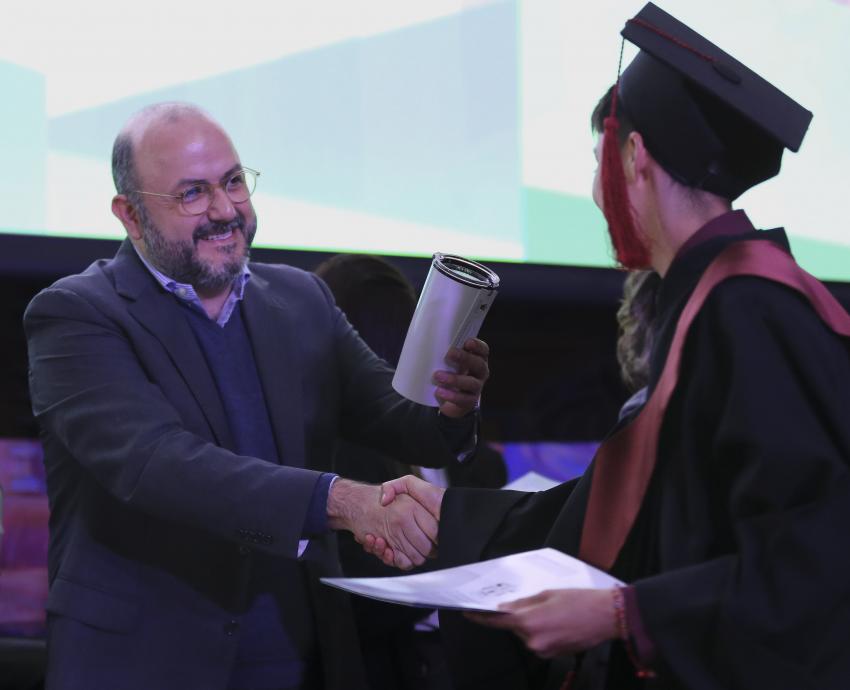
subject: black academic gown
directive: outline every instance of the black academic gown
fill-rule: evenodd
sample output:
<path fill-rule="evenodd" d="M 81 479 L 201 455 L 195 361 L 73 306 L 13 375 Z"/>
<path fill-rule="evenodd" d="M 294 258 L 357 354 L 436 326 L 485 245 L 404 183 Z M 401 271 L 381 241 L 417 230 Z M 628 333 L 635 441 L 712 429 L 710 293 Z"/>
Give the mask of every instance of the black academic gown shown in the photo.
<path fill-rule="evenodd" d="M 696 318 L 684 348 L 679 382 L 668 407 L 660 435 L 657 464 L 637 520 L 611 572 L 635 586 L 640 616 L 656 651 L 657 688 L 723 690 L 762 688 L 836 690 L 850 688 L 850 556 L 845 543 L 850 517 L 850 363 L 846 342 L 826 327 L 803 296 L 782 285 L 756 277 L 734 277 L 715 287 Z M 450 489 L 443 504 L 440 552 L 452 564 L 548 545 L 576 555 L 593 466 L 579 483 L 530 496 L 510 494 L 495 498 Z M 715 219 L 701 241 L 676 257 L 659 292 L 656 346 L 651 362 L 651 387 L 661 372 L 679 315 L 704 269 L 730 242 L 756 238 L 788 246 L 782 230 L 756 233 L 741 212 Z M 541 687 L 562 673 L 519 650 L 517 641 L 505 635 L 453 625 L 453 643 L 479 667 L 459 670 L 459 687 Z M 619 643 L 613 643 L 606 668 L 607 650 L 592 650 L 584 659 L 578 687 L 641 688 Z"/>
<path fill-rule="evenodd" d="M 354 597 L 351 601 L 368 678 L 374 690 L 399 690 L 403 688 L 437 687 L 447 672 L 437 633 L 416 637 L 414 626 L 432 612 L 424 609 L 393 605 L 362 597 Z M 413 472 L 413 468 L 390 456 L 349 441 L 343 441 L 338 444 L 334 462 L 334 471 L 346 477 L 372 483 L 380 483 Z M 474 461 L 449 463 L 446 468 L 450 486 L 499 488 L 507 482 L 507 473 L 504 461 L 500 454 L 485 444 L 477 447 Z M 382 577 L 399 575 L 397 569 L 385 565 L 362 549 L 350 533 L 340 533 L 338 537 L 340 560 L 344 574 L 349 577 Z M 434 561 L 429 561 L 416 571 L 420 572 L 434 568 Z"/>

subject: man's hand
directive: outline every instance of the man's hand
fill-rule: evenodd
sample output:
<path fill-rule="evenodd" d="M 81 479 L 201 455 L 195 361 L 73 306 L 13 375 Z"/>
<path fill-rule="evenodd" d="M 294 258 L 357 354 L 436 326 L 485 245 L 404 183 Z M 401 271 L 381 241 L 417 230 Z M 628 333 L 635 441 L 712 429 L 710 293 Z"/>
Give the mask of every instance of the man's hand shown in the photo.
<path fill-rule="evenodd" d="M 407 494 L 425 508 L 438 522 L 440 518 L 442 500 L 445 492 L 445 488 L 437 486 L 413 475 L 408 475 L 382 483 L 381 488 L 381 506 L 388 506 L 400 495 Z"/>
<path fill-rule="evenodd" d="M 618 637 L 617 623 L 612 590 L 563 589 L 544 591 L 534 596 L 503 604 L 498 608 L 506 613 L 466 613 L 467 618 L 482 625 L 511 631 L 518 635 L 532 652 L 544 658 L 577 653 Z"/>
<path fill-rule="evenodd" d="M 426 510 L 436 523 L 439 523 L 441 506 L 445 489 L 434 485 L 413 475 L 408 475 L 386 482 L 381 487 L 381 505 L 386 507 L 402 499 L 410 498 Z M 386 565 L 394 565 L 398 557 L 392 545 L 384 538 L 380 534 L 372 532 L 366 534 L 362 540 L 358 539 L 365 551 L 380 558 Z M 434 540 L 436 545 L 436 536 Z"/>
<path fill-rule="evenodd" d="M 345 529 L 352 532 L 359 543 L 365 544 L 367 534 L 372 538 L 370 544 L 379 538 L 383 547 L 380 556 L 385 563 L 406 570 L 421 564 L 435 552 L 438 529 L 437 519 L 411 496 L 401 495 L 390 504 L 381 505 L 382 488 L 378 486 L 364 484 L 340 478 L 333 483 L 328 496 L 327 510 L 329 526 L 333 529 Z M 363 546 L 370 554 L 376 551 Z M 388 552 L 389 558 L 383 557 Z"/>
<path fill-rule="evenodd" d="M 455 372 L 442 370 L 434 373 L 433 382 L 437 387 L 435 394 L 441 414 L 456 418 L 463 417 L 477 407 L 485 383 L 489 376 L 488 358 L 489 354 L 489 346 L 483 341 L 476 338 L 470 338 L 464 344 L 463 349 L 452 348 L 446 355 L 446 362 L 455 368 Z"/>

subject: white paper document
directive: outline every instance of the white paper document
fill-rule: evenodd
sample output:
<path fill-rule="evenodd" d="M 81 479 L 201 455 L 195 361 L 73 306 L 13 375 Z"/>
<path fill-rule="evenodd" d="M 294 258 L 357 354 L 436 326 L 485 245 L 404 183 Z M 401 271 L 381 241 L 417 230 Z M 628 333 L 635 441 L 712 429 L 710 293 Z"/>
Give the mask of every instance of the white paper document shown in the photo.
<path fill-rule="evenodd" d="M 544 491 L 554 487 L 560 484 L 560 482 L 533 471 L 530 471 L 505 485 L 502 489 L 519 491 L 532 492 Z"/>
<path fill-rule="evenodd" d="M 499 604 L 530 596 L 549 589 L 574 588 L 605 589 L 622 584 L 619 580 L 577 559 L 551 548 L 543 548 L 468 565 L 412 575 L 375 578 L 322 578 L 322 582 L 349 592 L 384 601 L 420 607 L 489 611 L 497 611 Z"/>

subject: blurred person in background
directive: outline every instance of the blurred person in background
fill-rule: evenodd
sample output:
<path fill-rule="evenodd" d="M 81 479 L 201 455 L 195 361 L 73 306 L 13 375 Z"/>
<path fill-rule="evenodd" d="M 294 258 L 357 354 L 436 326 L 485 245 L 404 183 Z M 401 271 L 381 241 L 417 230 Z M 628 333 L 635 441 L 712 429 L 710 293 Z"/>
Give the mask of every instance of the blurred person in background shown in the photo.
<path fill-rule="evenodd" d="M 450 690 L 451 682 L 436 616 L 433 611 L 395 606 L 356 596 L 352 601 L 362 651 L 373 690 Z M 388 261 L 375 255 L 341 254 L 332 257 L 317 267 L 316 272 L 328 285 L 337 304 L 354 328 L 372 350 L 392 368 L 397 365 L 417 300 L 413 287 L 401 271 Z M 454 463 L 444 468 L 415 467 L 407 464 L 403 456 L 381 452 L 344 438 L 338 444 L 334 458 L 334 471 L 343 476 L 371 483 L 377 483 L 412 473 L 437 486 L 501 487 L 507 479 L 506 468 L 500 455 L 485 443 L 479 443 L 475 459 L 467 463 Z M 350 534 L 339 534 L 340 559 L 344 573 L 350 577 L 396 576 L 396 571 L 365 552 Z"/>

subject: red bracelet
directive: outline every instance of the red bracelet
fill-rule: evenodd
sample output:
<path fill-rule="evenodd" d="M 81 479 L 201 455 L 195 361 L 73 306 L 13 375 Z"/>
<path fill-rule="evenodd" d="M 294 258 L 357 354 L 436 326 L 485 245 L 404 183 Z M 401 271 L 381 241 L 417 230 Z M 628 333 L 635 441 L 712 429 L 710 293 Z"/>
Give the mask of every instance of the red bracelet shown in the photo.
<path fill-rule="evenodd" d="M 656 678 L 655 672 L 640 662 L 634 650 L 628 628 L 625 602 L 625 598 L 621 587 L 616 587 L 613 591 L 613 603 L 619 636 L 622 641 L 629 659 L 635 668 L 637 677 L 643 679 Z"/>

